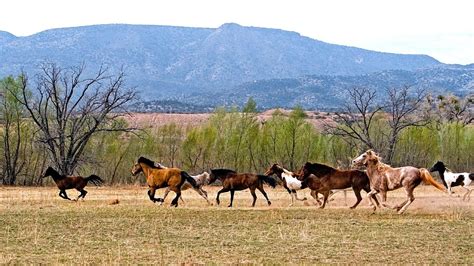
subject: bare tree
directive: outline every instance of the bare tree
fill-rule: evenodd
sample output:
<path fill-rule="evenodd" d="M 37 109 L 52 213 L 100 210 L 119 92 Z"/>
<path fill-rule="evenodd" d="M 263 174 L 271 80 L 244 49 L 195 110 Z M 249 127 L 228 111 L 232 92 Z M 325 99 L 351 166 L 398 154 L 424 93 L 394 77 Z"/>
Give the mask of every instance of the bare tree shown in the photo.
<path fill-rule="evenodd" d="M 474 94 L 470 94 L 462 98 L 452 95 L 440 95 L 434 99 L 430 97 L 428 99 L 428 103 L 432 112 L 433 112 L 432 116 L 435 116 L 437 121 L 441 122 L 443 121 L 452 122 L 463 125 L 467 125 L 474 122 Z"/>
<path fill-rule="evenodd" d="M 122 69 L 117 75 L 108 75 L 108 69 L 102 66 L 90 77 L 85 78 L 85 65 L 71 68 L 62 68 L 54 64 L 45 64 L 41 68 L 31 93 L 28 88 L 28 78 L 23 74 L 22 85 L 22 93 L 18 100 L 23 104 L 34 123 L 38 126 L 40 133 L 39 141 L 43 143 L 48 150 L 52 161 L 61 174 L 72 174 L 80 161 L 84 150 L 88 142 L 93 135 L 100 132 L 123 131 L 130 131 L 132 128 L 124 128 L 118 123 L 113 122 L 124 111 L 123 107 L 136 97 L 135 89 L 125 87 L 124 82 L 125 75 Z"/>
<path fill-rule="evenodd" d="M 375 115 L 381 111 L 382 107 L 377 105 L 376 100 L 376 91 L 365 87 L 360 87 L 347 90 L 348 98 L 343 108 L 343 112 L 336 112 L 335 115 L 339 124 L 336 125 L 332 124 L 325 124 L 325 130 L 326 132 L 334 135 L 341 136 L 347 139 L 353 139 L 362 142 L 366 148 L 375 149 L 377 148 L 371 134 L 371 130 Z"/>
<path fill-rule="evenodd" d="M 419 114 L 419 112 L 427 95 L 425 90 L 418 90 L 410 93 L 410 87 L 406 86 L 400 89 L 394 88 L 388 89 L 387 93 L 388 95 L 387 105 L 384 109 L 390 116 L 389 122 L 390 130 L 388 138 L 388 148 L 385 160 L 390 163 L 392 161 L 396 144 L 398 141 L 400 134 L 404 129 L 409 127 L 426 126 L 429 122 L 428 118 Z"/>
<path fill-rule="evenodd" d="M 425 116 L 417 115 L 427 94 L 422 90 L 411 92 L 409 86 L 401 88 L 393 88 L 386 91 L 386 99 L 383 105 L 377 105 L 376 91 L 366 88 L 354 88 L 348 91 L 349 98 L 344 107 L 345 112 L 336 114 L 338 121 L 338 125 L 326 124 L 326 132 L 343 137 L 348 142 L 355 140 L 363 144 L 367 148 L 374 149 L 384 154 L 384 159 L 389 163 L 392 161 L 396 145 L 403 130 L 409 127 L 426 125 L 429 121 Z M 375 131 L 374 126 L 374 119 L 378 113 L 384 114 L 388 124 L 388 131 L 379 128 Z M 383 134 L 382 146 L 380 141 L 376 141 L 371 133 L 376 131 Z"/>

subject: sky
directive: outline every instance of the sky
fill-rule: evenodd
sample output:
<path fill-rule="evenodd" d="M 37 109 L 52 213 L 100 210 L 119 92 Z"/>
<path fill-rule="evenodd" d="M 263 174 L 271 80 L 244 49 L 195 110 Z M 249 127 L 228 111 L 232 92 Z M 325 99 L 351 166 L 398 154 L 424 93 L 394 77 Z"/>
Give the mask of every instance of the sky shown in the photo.
<path fill-rule="evenodd" d="M 378 51 L 409 54 L 427 54 L 444 63 L 461 64 L 474 63 L 474 1 L 470 0 L 349 0 L 169 0 L 74 0 L 3 0 L 0 6 L 0 30 L 6 31 L 18 36 L 27 36 L 47 29 L 87 25 L 115 23 L 182 26 L 216 28 L 225 23 L 233 22 L 245 26 L 275 28 L 297 32 L 305 36 L 330 43 L 352 46 Z"/>

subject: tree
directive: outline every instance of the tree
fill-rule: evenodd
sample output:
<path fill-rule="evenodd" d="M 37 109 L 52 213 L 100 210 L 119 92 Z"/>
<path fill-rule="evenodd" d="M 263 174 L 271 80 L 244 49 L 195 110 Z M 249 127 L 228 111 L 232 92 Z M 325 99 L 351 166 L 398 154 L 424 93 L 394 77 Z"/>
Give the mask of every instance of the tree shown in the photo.
<path fill-rule="evenodd" d="M 474 122 L 474 94 L 466 96 L 462 98 L 452 95 L 440 95 L 434 99 L 430 97 L 428 99 L 428 103 L 433 112 L 433 116 L 436 116 L 438 122 L 452 122 L 457 123 L 462 125 L 466 125 L 470 124 Z"/>
<path fill-rule="evenodd" d="M 14 185 L 19 174 L 24 166 L 24 161 L 20 161 L 20 152 L 22 144 L 22 118 L 24 110 L 23 106 L 16 99 L 21 93 L 22 78 L 21 76 L 16 79 L 10 76 L 0 81 L 0 92 L 2 96 L 1 99 L 0 113 L 3 124 L 2 138 L 4 163 L 3 164 L 3 184 Z"/>
<path fill-rule="evenodd" d="M 426 97 L 424 90 L 420 90 L 412 92 L 408 86 L 401 88 L 391 88 L 386 91 L 388 97 L 383 103 L 383 105 L 377 105 L 376 91 L 366 88 L 354 88 L 348 91 L 349 99 L 345 106 L 346 113 L 335 113 L 340 123 L 341 124 L 326 124 L 326 131 L 334 135 L 341 136 L 349 141 L 353 140 L 361 142 L 367 148 L 374 149 L 383 154 L 386 162 L 391 163 L 401 132 L 407 128 L 428 125 L 429 119 L 425 116 L 418 114 Z M 379 123 L 377 114 L 383 115 L 381 120 L 386 121 L 387 127 Z"/>
<path fill-rule="evenodd" d="M 122 128 L 112 121 L 126 111 L 122 108 L 135 98 L 136 94 L 134 90 L 125 86 L 124 82 L 125 74 L 121 69 L 116 75 L 109 75 L 109 70 L 102 66 L 91 77 L 85 77 L 85 65 L 69 68 L 62 68 L 54 64 L 46 64 L 41 67 L 32 91 L 28 89 L 28 79 L 26 75 L 22 76 L 21 96 L 17 98 L 27 111 L 41 133 L 38 139 L 48 150 L 52 162 L 61 174 L 72 174 L 80 162 L 85 148 L 91 137 L 96 133 L 106 132 L 129 131 L 133 128 Z"/>

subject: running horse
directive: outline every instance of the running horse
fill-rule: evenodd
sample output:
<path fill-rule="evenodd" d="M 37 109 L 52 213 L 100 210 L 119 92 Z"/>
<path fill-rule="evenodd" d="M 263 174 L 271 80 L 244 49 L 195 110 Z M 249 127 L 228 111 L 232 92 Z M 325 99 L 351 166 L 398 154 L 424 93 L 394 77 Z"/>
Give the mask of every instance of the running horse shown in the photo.
<path fill-rule="evenodd" d="M 66 194 L 66 190 L 76 188 L 80 193 L 76 200 L 82 197 L 84 199 L 88 192 L 84 188 L 90 180 L 94 185 L 99 186 L 103 183 L 102 179 L 96 175 L 91 175 L 85 178 L 80 176 L 70 176 L 62 175 L 51 167 L 48 167 L 43 176 L 43 178 L 51 176 L 56 184 L 60 191 L 59 196 L 64 199 L 71 200 Z"/>
<path fill-rule="evenodd" d="M 274 175 L 274 174 L 283 182 L 283 186 L 288 192 L 291 196 L 291 203 L 289 206 L 293 205 L 295 200 L 297 200 L 302 201 L 307 200 L 306 197 L 301 199 L 297 197 L 297 192 L 295 191 L 303 189 L 307 187 L 303 185 L 302 181 L 298 180 L 294 175 L 294 173 L 289 171 L 278 164 L 274 163 L 270 168 L 268 168 L 264 175 L 269 176 Z M 317 198 L 316 196 L 316 200 L 318 200 Z"/>
<path fill-rule="evenodd" d="M 356 208 L 362 199 L 360 191 L 363 190 L 369 193 L 370 189 L 369 178 L 365 172 L 358 170 L 340 170 L 323 164 L 307 162 L 300 171 L 300 176 L 302 176 L 304 185 L 308 186 L 312 190 L 311 194 L 314 198 L 313 194 L 322 193 L 324 197 L 323 199 L 323 203 L 319 208 L 324 208 L 328 200 L 331 191 L 335 189 L 341 189 L 352 188 L 357 199 L 356 203 L 349 208 L 353 209 Z M 372 196 L 377 205 L 379 204 L 375 196 Z M 316 178 L 312 177 L 311 175 L 315 176 Z"/>
<path fill-rule="evenodd" d="M 397 210 L 398 214 L 402 214 L 415 199 L 413 192 L 416 187 L 423 181 L 426 183 L 431 185 L 444 192 L 447 190 L 440 184 L 435 181 L 427 169 L 408 166 L 393 168 L 389 165 L 383 163 L 378 155 L 373 150 L 368 150 L 357 157 L 351 162 L 355 166 L 363 166 L 367 167 L 367 173 L 370 180 L 371 191 L 368 194 L 369 201 L 371 201 L 371 196 L 374 196 L 380 192 L 382 199 L 381 203 L 383 207 L 390 208 Z M 386 203 L 386 195 L 388 191 L 395 190 L 402 187 L 405 189 L 408 198 L 400 204 L 392 207 Z M 371 203 L 375 211 L 376 207 Z"/>
<path fill-rule="evenodd" d="M 209 184 L 211 184 L 217 180 L 217 179 L 221 180 L 223 188 L 217 193 L 216 201 L 218 206 L 220 203 L 219 197 L 221 193 L 228 192 L 230 191 L 231 198 L 228 207 L 232 207 L 233 204 L 234 194 L 235 191 L 243 190 L 249 188 L 253 199 L 252 207 L 254 207 L 256 202 L 257 197 L 255 191 L 257 189 L 263 194 L 267 201 L 268 205 L 272 205 L 266 193 L 263 188 L 263 183 L 267 183 L 269 185 L 274 188 L 276 185 L 276 180 L 268 176 L 248 173 L 238 173 L 232 170 L 226 169 L 211 169 Z"/>
<path fill-rule="evenodd" d="M 160 168 L 156 166 L 155 162 L 144 157 L 140 157 L 137 162 L 132 168 L 131 172 L 134 177 L 136 175 L 142 171 L 146 179 L 149 187 L 148 194 L 150 200 L 155 203 L 165 201 L 161 198 L 155 198 L 155 193 L 157 189 L 162 188 L 169 187 L 170 190 L 176 192 L 176 197 L 172 200 L 171 205 L 177 207 L 178 205 L 178 200 L 180 197 L 183 184 L 188 181 L 194 189 L 199 189 L 199 188 L 195 181 L 188 173 L 177 168 Z"/>

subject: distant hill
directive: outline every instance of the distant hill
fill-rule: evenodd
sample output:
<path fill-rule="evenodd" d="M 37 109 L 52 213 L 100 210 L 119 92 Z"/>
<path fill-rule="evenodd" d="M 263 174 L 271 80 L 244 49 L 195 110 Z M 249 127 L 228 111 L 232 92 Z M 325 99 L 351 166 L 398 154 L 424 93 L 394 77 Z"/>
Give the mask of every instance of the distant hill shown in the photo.
<path fill-rule="evenodd" d="M 145 100 L 159 102 L 165 100 L 167 106 L 177 100 L 183 102 L 195 100 L 192 104 L 198 106 L 214 106 L 218 103 L 240 102 L 249 95 L 256 95 L 257 102 L 267 106 L 281 104 L 277 91 L 300 96 L 290 97 L 288 101 L 306 106 L 314 106 L 311 99 L 323 95 L 336 97 L 344 87 L 355 85 L 387 86 L 392 79 L 397 83 L 413 81 L 418 84 L 448 84 L 443 88 L 463 91 L 464 87 L 451 84 L 449 79 L 461 82 L 462 78 L 457 76 L 456 67 L 446 65 L 427 55 L 407 55 L 376 52 L 353 47 L 330 44 L 283 30 L 241 26 L 232 22 L 215 29 L 165 26 L 131 25 L 111 24 L 47 30 L 27 37 L 16 37 L 9 33 L 0 31 L 0 77 L 18 73 L 23 70 L 32 75 L 44 61 L 57 63 L 63 66 L 73 66 L 84 62 L 90 71 L 94 71 L 103 63 L 114 69 L 125 67 L 129 84 L 138 87 Z M 444 68 L 443 81 L 430 81 L 425 79 L 438 78 L 433 73 Z M 338 98 L 328 99 L 327 106 L 337 104 Z M 459 66 L 460 71 L 466 71 L 466 67 Z"/>

